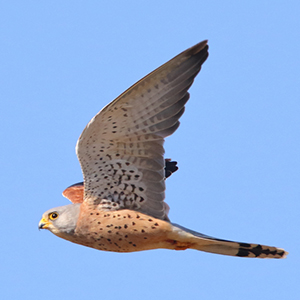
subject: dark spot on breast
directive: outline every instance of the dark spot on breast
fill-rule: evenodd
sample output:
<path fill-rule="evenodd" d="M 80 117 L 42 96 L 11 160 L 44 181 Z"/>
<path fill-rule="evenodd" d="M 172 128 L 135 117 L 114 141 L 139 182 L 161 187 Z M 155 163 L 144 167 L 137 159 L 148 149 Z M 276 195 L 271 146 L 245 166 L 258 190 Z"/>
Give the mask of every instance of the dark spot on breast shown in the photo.
<path fill-rule="evenodd" d="M 132 221 L 132 225 L 135 225 L 137 223 L 133 222 Z"/>
<path fill-rule="evenodd" d="M 127 229 L 128 227 L 127 223 L 126 225 L 125 223 L 124 228 Z"/>

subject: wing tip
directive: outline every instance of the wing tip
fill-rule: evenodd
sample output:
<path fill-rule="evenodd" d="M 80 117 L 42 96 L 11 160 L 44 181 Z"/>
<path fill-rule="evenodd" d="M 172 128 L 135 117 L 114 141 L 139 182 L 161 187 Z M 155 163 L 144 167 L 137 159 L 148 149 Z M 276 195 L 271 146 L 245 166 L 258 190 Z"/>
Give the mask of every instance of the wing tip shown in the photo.
<path fill-rule="evenodd" d="M 209 48 L 208 44 L 208 40 L 204 40 L 200 42 L 186 50 L 190 55 L 194 55 L 197 54 L 202 51 L 207 52 L 207 56 L 208 54 L 208 48 Z"/>

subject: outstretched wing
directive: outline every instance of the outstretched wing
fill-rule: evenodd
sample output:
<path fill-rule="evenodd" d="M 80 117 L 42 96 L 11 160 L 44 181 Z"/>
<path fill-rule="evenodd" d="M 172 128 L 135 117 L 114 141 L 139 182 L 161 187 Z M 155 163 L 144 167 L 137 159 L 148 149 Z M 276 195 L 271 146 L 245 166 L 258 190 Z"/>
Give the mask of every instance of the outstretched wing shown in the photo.
<path fill-rule="evenodd" d="M 68 199 L 73 203 L 82 203 L 84 199 L 84 182 L 80 182 L 70 186 L 63 191 L 62 195 Z M 171 159 L 165 159 L 165 178 L 167 178 L 172 175 L 172 174 L 178 170 L 177 163 L 176 161 L 171 161 Z"/>
<path fill-rule="evenodd" d="M 125 208 L 136 210 L 161 219 L 167 219 L 166 212 L 166 206 L 163 201 L 165 197 L 164 166 L 164 138 L 172 134 L 179 127 L 179 119 L 184 111 L 184 106 L 189 98 L 188 90 L 208 55 L 207 41 L 203 41 L 178 55 L 136 83 L 104 108 L 90 121 L 82 133 L 77 143 L 76 150 L 84 176 L 84 199 L 87 204 L 98 205 L 101 210 L 115 210 Z"/>

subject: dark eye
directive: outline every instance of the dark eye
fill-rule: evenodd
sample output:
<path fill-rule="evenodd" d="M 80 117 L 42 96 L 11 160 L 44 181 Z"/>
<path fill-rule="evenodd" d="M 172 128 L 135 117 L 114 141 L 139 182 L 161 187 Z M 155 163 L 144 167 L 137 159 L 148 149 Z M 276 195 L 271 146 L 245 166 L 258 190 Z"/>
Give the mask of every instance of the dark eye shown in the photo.
<path fill-rule="evenodd" d="M 58 218 L 58 213 L 57 212 L 53 212 L 49 214 L 49 218 L 52 220 L 54 220 Z"/>

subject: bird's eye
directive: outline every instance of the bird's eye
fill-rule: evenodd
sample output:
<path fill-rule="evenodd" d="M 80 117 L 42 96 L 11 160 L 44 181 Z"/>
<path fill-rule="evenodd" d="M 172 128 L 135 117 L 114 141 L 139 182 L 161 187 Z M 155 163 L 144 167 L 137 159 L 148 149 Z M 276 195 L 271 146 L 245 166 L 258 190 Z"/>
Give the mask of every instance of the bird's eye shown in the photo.
<path fill-rule="evenodd" d="M 49 218 L 52 220 L 54 220 L 58 218 L 58 213 L 57 212 L 53 212 L 49 214 Z"/>

